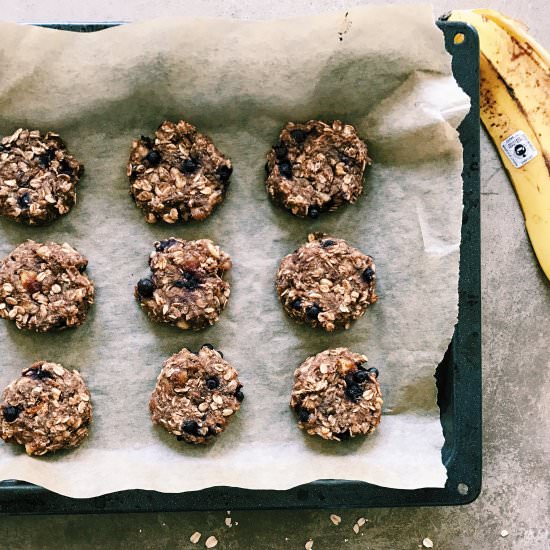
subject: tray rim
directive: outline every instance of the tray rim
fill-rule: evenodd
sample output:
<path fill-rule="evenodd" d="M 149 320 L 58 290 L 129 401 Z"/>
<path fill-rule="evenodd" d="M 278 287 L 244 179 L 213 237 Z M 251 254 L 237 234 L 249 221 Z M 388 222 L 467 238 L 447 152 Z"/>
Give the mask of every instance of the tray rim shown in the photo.
<path fill-rule="evenodd" d="M 481 404 L 481 301 L 480 278 L 480 219 L 479 66 L 479 45 L 476 30 L 464 23 L 447 21 L 444 15 L 436 23 L 443 32 L 447 49 L 451 55 L 454 77 L 471 99 L 471 109 L 459 128 L 460 137 L 464 148 L 463 191 L 464 210 L 460 250 L 459 317 L 451 343 L 442 363 L 453 381 L 449 397 L 454 417 L 462 421 L 446 431 L 444 422 L 445 444 L 450 451 L 445 462 L 449 474 L 445 488 L 426 488 L 411 490 L 391 489 L 358 481 L 336 480 L 319 480 L 283 491 L 242 489 L 233 487 L 215 487 L 185 493 L 162 493 L 154 491 L 130 490 L 112 493 L 93 498 L 77 499 L 60 495 L 30 483 L 11 480 L 0 482 L 0 515 L 37 514 L 140 512 L 161 512 L 191 510 L 357 508 L 364 507 L 461 505 L 473 502 L 480 495 L 482 475 Z M 90 32 L 125 24 L 125 22 L 107 22 L 27 23 L 38 26 L 76 32 Z M 461 45 L 455 45 L 453 39 L 456 33 L 463 33 L 466 39 Z M 469 490 L 463 495 L 458 489 L 459 484 L 466 484 Z"/>

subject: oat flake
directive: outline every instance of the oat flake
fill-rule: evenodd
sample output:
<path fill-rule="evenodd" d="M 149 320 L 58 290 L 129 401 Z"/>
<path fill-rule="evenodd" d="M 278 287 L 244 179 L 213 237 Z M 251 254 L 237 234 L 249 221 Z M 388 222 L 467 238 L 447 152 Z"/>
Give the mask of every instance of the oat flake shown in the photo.
<path fill-rule="evenodd" d="M 218 541 L 216 537 L 212 535 L 213 536 L 208 537 L 205 542 L 205 547 L 208 548 L 213 548 L 218 545 Z"/>

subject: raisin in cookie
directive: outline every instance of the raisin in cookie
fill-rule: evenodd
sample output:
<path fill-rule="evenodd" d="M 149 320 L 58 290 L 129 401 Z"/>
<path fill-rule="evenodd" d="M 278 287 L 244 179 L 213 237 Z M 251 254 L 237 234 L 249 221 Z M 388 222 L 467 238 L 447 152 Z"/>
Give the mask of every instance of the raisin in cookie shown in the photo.
<path fill-rule="evenodd" d="M 306 430 L 308 434 L 339 441 L 358 435 L 366 435 L 374 431 L 380 422 L 383 402 L 376 368 L 367 368 L 367 356 L 352 352 L 345 348 L 337 348 L 324 351 L 307 359 L 295 372 L 290 404 L 297 414 L 299 428 Z"/>
<path fill-rule="evenodd" d="M 92 419 L 92 407 L 90 401 L 90 393 L 78 371 L 68 371 L 59 364 L 42 361 L 37 361 L 29 368 L 23 370 L 21 377 L 12 382 L 3 392 L 0 419 L 0 437 L 5 441 L 24 445 L 28 455 L 42 455 L 65 448 L 77 447 L 88 434 L 88 426 Z"/>
<path fill-rule="evenodd" d="M 0 146 L 0 215 L 31 225 L 45 224 L 69 212 L 76 201 L 76 193 L 75 188 L 83 171 L 83 166 L 67 151 L 63 142 L 57 133 L 48 132 L 43 138 L 38 130 L 29 130 L 20 128 L 11 135 L 1 139 Z"/>
<path fill-rule="evenodd" d="M 349 328 L 351 322 L 364 314 L 368 306 L 378 300 L 375 292 L 376 278 L 374 262 L 372 258 L 349 245 L 343 240 L 317 233 L 308 235 L 309 242 L 284 258 L 280 264 L 276 278 L 277 291 L 286 312 L 293 318 L 315 327 L 321 327 L 328 331 L 338 328 Z"/>
<path fill-rule="evenodd" d="M 150 401 L 150 409 L 153 423 L 160 425 L 179 439 L 193 444 L 206 443 L 224 431 L 233 414 L 238 411 L 244 396 L 237 372 L 228 362 L 223 359 L 223 355 L 209 344 L 205 344 L 197 353 L 184 349 L 170 357 L 164 364 Z"/>
<path fill-rule="evenodd" d="M 135 288 L 135 295 L 142 307 L 154 321 L 172 324 L 182 329 L 200 329 L 215 323 L 227 303 L 230 293 L 230 284 L 221 278 L 232 266 L 230 257 L 210 240 L 206 239 L 187 241 L 175 238 L 155 242 L 155 249 L 150 256 L 149 265 L 152 272 L 151 276 L 139 280 Z"/>
<path fill-rule="evenodd" d="M 176 123 L 165 121 L 157 129 L 154 140 L 145 136 L 133 141 L 127 172 L 131 185 L 131 193 L 137 204 L 145 213 L 147 222 L 154 223 L 161 220 L 170 224 L 178 221 L 203 220 L 211 215 L 217 205 L 223 201 L 232 171 L 231 161 L 222 154 L 207 136 L 201 133 L 192 125 L 184 121 Z"/>
<path fill-rule="evenodd" d="M 317 218 L 322 211 L 334 210 L 345 203 L 354 203 L 362 192 L 364 171 L 367 165 L 371 163 L 365 143 L 358 137 L 353 126 L 345 124 L 337 120 L 330 125 L 315 119 L 303 124 L 288 123 L 280 133 L 279 142 L 268 154 L 266 168 L 267 173 L 266 186 L 269 195 L 273 201 L 291 211 L 295 216 Z"/>
<path fill-rule="evenodd" d="M 28 240 L 19 246 L 0 262 L 0 317 L 15 321 L 18 328 L 42 332 L 78 326 L 83 323 L 94 300 L 94 285 L 84 272 L 88 263 L 87 259 L 67 243 L 60 244 L 49 242 L 43 244 Z"/>

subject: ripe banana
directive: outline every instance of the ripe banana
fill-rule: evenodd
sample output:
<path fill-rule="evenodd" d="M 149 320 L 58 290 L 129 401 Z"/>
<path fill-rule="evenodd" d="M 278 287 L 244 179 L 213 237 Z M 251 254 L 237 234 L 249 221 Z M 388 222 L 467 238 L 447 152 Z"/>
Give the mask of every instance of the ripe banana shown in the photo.
<path fill-rule="evenodd" d="M 454 10 L 449 19 L 469 23 L 477 30 L 480 41 L 480 109 L 482 122 L 495 144 L 514 187 L 524 214 L 526 226 L 534 251 L 545 274 L 550 280 L 550 55 L 523 30 L 521 24 L 493 10 Z"/>

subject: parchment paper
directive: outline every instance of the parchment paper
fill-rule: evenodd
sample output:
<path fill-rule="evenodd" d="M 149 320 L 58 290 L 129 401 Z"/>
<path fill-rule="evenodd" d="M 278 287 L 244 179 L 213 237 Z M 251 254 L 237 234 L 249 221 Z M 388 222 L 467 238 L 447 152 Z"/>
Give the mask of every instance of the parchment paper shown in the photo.
<path fill-rule="evenodd" d="M 433 374 L 450 340 L 457 317 L 458 246 L 460 241 L 462 152 L 455 128 L 467 111 L 469 102 L 450 75 L 450 61 L 429 7 L 354 8 L 351 12 L 272 22 L 173 19 L 134 24 L 93 34 L 79 34 L 8 24 L 0 24 L 0 133 L 8 134 L 20 126 L 58 131 L 87 169 L 78 189 L 78 204 L 69 215 L 45 228 L 28 228 L 3 219 L 0 223 L 2 257 L 25 239 L 67 241 L 89 257 L 89 273 L 96 283 L 97 301 L 86 324 L 76 330 L 42 335 L 19 331 L 9 322 L 0 323 L 2 387 L 38 358 L 80 369 L 92 390 L 95 418 L 90 438 L 77 450 L 41 458 L 28 458 L 17 446 L 0 445 L 0 478 L 26 480 L 76 498 L 135 488 L 177 492 L 218 485 L 282 489 L 320 478 L 357 479 L 395 488 L 442 487 L 447 477 L 440 453 L 443 442 Z M 235 169 L 227 200 L 208 221 L 184 226 L 147 225 L 129 195 L 125 167 L 132 137 L 151 133 L 164 118 L 193 122 L 233 159 Z M 287 120 L 340 118 L 355 125 L 368 142 L 375 163 L 368 174 L 366 192 L 357 203 L 314 221 L 297 219 L 269 203 L 264 187 L 264 155 Z M 298 325 L 285 316 L 275 294 L 273 279 L 279 260 L 305 241 L 310 231 L 323 231 L 346 239 L 376 258 L 380 300 L 350 331 L 329 334 Z M 199 334 L 150 323 L 132 296 L 134 282 L 147 272 L 147 259 L 154 240 L 174 236 L 191 239 L 208 236 L 221 245 L 234 259 L 231 302 L 215 326 Z M 309 355 L 337 345 L 366 353 L 380 371 L 385 403 L 382 424 L 373 437 L 337 444 L 306 436 L 297 428 L 288 404 L 294 369 Z M 197 449 L 177 441 L 149 422 L 148 401 L 163 360 L 184 346 L 196 349 L 204 342 L 212 342 L 240 372 L 246 397 L 241 410 L 219 442 Z"/>

